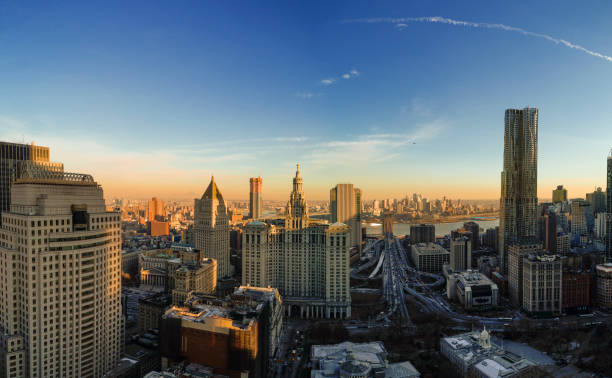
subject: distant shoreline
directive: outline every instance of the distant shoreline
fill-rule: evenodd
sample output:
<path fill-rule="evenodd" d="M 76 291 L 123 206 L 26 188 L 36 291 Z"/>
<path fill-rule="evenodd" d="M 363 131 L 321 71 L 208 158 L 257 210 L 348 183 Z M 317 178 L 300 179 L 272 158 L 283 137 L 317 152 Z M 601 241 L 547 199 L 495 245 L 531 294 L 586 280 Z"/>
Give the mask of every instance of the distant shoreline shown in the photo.
<path fill-rule="evenodd" d="M 406 219 L 397 219 L 397 216 L 393 216 L 395 224 L 412 224 L 429 223 L 433 224 L 446 223 L 454 223 L 462 221 L 493 221 L 499 219 L 499 216 L 497 212 L 494 213 L 487 213 L 475 215 L 471 215 L 451 216 L 438 218 L 428 217 L 415 218 L 410 220 Z M 370 218 L 365 220 L 364 219 L 364 223 L 373 223 L 377 224 L 381 223 L 381 218 Z"/>

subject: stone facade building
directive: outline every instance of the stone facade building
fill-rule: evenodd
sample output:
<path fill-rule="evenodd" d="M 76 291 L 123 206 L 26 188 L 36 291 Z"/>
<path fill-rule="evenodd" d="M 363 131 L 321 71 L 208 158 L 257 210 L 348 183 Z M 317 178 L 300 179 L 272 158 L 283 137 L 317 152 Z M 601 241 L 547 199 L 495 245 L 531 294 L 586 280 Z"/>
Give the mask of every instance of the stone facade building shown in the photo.
<path fill-rule="evenodd" d="M 2 213 L 2 225 L 0 232 L 0 303 L 0 376 L 17 377 L 100 377 L 119 363 L 122 339 L 121 288 L 121 242 L 120 213 L 107 212 L 102 189 L 90 175 L 43 170 L 33 166 L 11 185 L 11 209 Z"/>
<path fill-rule="evenodd" d="M 554 255 L 538 254 L 532 253 L 528 257 L 523 259 L 523 299 L 522 307 L 528 314 L 560 314 L 562 309 L 562 263 L 558 256 Z"/>
<path fill-rule="evenodd" d="M 202 258 L 208 257 L 217 260 L 217 278 L 219 279 L 232 276 L 232 272 L 230 261 L 230 229 L 228 211 L 222 195 L 215 182 L 213 176 L 209 185 L 201 199 L 196 199 L 194 209 L 195 213 L 194 218 L 194 241 L 196 249 L 200 250 Z"/>
<path fill-rule="evenodd" d="M 162 366 L 165 369 L 181 362 L 185 364 L 194 363 L 213 368 L 215 373 L 232 378 L 253 377 L 266 377 L 268 372 L 272 371 L 269 364 L 280 343 L 282 324 L 282 300 L 277 289 L 241 286 L 226 299 L 222 300 L 211 297 L 193 295 L 186 301 L 184 306 L 172 306 L 163 314 L 160 327 Z"/>
<path fill-rule="evenodd" d="M 298 166 L 286 212 L 284 227 L 258 221 L 248 223 L 243 233 L 242 270 L 242 284 L 247 285 L 279 288 L 287 314 L 311 318 L 323 317 L 328 318 L 350 318 L 350 286 L 349 253 L 351 241 L 351 231 L 349 226 L 341 223 L 329 224 L 309 218 L 307 205 L 302 188 L 302 180 Z"/>
<path fill-rule="evenodd" d="M 440 274 L 444 265 L 449 263 L 450 256 L 449 252 L 439 245 L 434 243 L 420 243 L 411 245 L 411 256 L 416 268 L 420 271 L 431 273 Z"/>

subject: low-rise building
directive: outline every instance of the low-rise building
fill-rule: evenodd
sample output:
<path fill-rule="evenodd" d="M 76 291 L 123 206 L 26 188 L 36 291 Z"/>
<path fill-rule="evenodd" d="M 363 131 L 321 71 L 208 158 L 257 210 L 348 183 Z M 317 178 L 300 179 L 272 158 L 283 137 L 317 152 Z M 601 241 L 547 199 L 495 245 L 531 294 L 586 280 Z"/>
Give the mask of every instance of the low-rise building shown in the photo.
<path fill-rule="evenodd" d="M 133 250 L 129 251 L 122 251 L 121 255 L 122 271 L 122 277 L 124 281 L 129 281 L 137 279 L 138 273 L 138 264 L 140 252 L 139 250 Z"/>
<path fill-rule="evenodd" d="M 447 279 L 447 295 L 450 299 L 454 299 L 460 302 L 466 310 L 481 309 L 486 309 L 494 307 L 499 304 L 499 293 L 498 286 L 485 276 L 477 271 L 469 270 L 465 272 L 452 273 Z"/>
<path fill-rule="evenodd" d="M 217 261 L 211 258 L 206 258 L 197 263 L 190 263 L 181 265 L 174 273 L 174 288 L 172 291 L 172 303 L 175 305 L 182 305 L 191 293 L 195 292 L 205 294 L 214 294 L 217 287 Z"/>
<path fill-rule="evenodd" d="M 164 369 L 179 363 L 187 364 L 194 363 L 213 368 L 215 373 L 235 377 L 243 377 L 245 373 L 250 377 L 265 377 L 269 367 L 269 363 L 279 345 L 282 326 L 282 301 L 277 289 L 240 286 L 228 299 L 222 300 L 207 296 L 192 295 L 185 303 L 184 307 L 174 306 L 170 307 L 163 316 L 160 327 L 162 363 Z"/>
<path fill-rule="evenodd" d="M 508 293 L 512 304 L 517 307 L 523 306 L 523 260 L 531 253 L 541 251 L 541 245 L 538 243 L 515 243 L 508 245 Z"/>
<path fill-rule="evenodd" d="M 171 248 L 151 250 L 142 252 L 139 257 L 140 277 L 141 286 L 163 289 L 171 293 L 173 298 L 173 304 L 181 306 L 191 292 L 195 292 L 203 294 L 214 294 L 217 288 L 217 261 L 210 258 L 200 258 L 200 251 L 185 245 L 175 244 Z"/>
<path fill-rule="evenodd" d="M 169 222 L 164 221 L 152 220 L 148 223 L 149 234 L 153 237 L 169 235 Z"/>
<path fill-rule="evenodd" d="M 455 368 L 455 374 L 464 377 L 517 377 L 536 364 L 529 360 L 513 353 L 506 351 L 502 347 L 491 342 L 491 338 L 489 332 L 484 329 L 479 332 L 470 332 L 449 337 L 442 338 L 440 341 L 440 352 L 452 363 Z M 450 371 L 447 376 L 453 375 Z"/>
<path fill-rule="evenodd" d="M 171 298 L 169 294 L 163 293 L 157 293 L 150 296 L 138 299 L 138 333 L 143 334 L 150 329 L 158 329 L 161 317 L 165 312 L 167 308 L 171 305 Z"/>
<path fill-rule="evenodd" d="M 602 264 L 596 266 L 597 282 L 597 297 L 598 305 L 602 308 L 608 309 L 612 307 L 612 263 L 608 263 Z"/>
<path fill-rule="evenodd" d="M 379 341 L 363 343 L 342 342 L 344 343 L 329 345 L 312 345 L 310 356 L 312 366 L 311 373 L 311 378 L 334 378 L 355 377 L 366 378 L 370 377 L 393 378 L 419 378 L 420 374 L 409 361 L 390 364 L 388 362 L 388 355 L 383 343 Z"/>
<path fill-rule="evenodd" d="M 556 252 L 558 255 L 565 256 L 569 254 L 570 250 L 570 237 L 568 233 L 562 232 L 558 232 L 556 236 Z"/>
<path fill-rule="evenodd" d="M 441 273 L 443 265 L 449 263 L 449 252 L 439 245 L 434 243 L 420 243 L 416 244 L 413 244 L 411 248 L 412 253 L 411 254 L 413 261 L 418 270 L 431 273 Z"/>
<path fill-rule="evenodd" d="M 139 266 L 140 286 L 157 287 L 167 289 L 173 286 L 174 282 L 169 282 L 169 272 L 176 270 L 181 263 L 181 258 L 170 249 L 155 249 L 141 252 L 139 256 Z"/>
<path fill-rule="evenodd" d="M 562 303 L 562 263 L 558 256 L 540 253 L 533 253 L 523 260 L 523 309 L 530 314 L 560 314 Z"/>
<path fill-rule="evenodd" d="M 491 281 L 494 283 L 498 286 L 499 294 L 500 296 L 505 297 L 508 295 L 508 282 L 507 278 L 503 276 L 500 272 L 496 271 L 492 271 L 494 272 L 491 272 Z"/>
<path fill-rule="evenodd" d="M 568 269 L 563 271 L 562 276 L 562 310 L 564 313 L 569 312 L 577 312 L 586 311 L 590 306 L 590 293 L 591 289 L 590 285 L 591 279 L 591 273 L 584 271 L 577 271 Z"/>

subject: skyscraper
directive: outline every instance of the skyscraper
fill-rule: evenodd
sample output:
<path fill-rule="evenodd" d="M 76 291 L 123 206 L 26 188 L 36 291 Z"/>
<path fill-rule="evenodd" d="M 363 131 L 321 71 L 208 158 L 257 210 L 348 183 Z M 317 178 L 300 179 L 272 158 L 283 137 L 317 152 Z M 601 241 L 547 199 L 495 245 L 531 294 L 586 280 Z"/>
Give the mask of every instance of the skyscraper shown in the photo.
<path fill-rule="evenodd" d="M 467 237 L 463 236 L 461 237 L 453 238 L 450 242 L 450 266 L 453 272 L 460 272 L 465 271 L 472 268 L 472 254 L 471 239 Z"/>
<path fill-rule="evenodd" d="M 607 232 L 606 241 L 606 262 L 612 262 L 612 149 L 607 159 L 607 192 L 606 197 L 607 205 L 606 228 Z"/>
<path fill-rule="evenodd" d="M 59 163 L 54 163 L 49 161 L 49 148 L 32 144 L 20 144 L 4 142 L 0 142 L 0 213 L 3 211 L 8 211 L 11 201 L 11 196 L 10 188 L 13 181 L 21 176 L 23 162 L 35 162 L 40 166 L 44 167 L 49 170 L 61 172 L 63 169 L 63 164 Z M 0 218 L 0 225 L 3 223 Z"/>
<path fill-rule="evenodd" d="M 586 237 L 590 232 L 594 224 L 594 219 L 591 204 L 582 199 L 573 199 L 571 206 L 571 238 L 573 243 L 579 243 L 581 236 Z"/>
<path fill-rule="evenodd" d="M 431 224 L 415 224 L 410 226 L 410 244 L 426 243 L 435 242 L 435 225 Z"/>
<path fill-rule="evenodd" d="M 558 185 L 557 188 L 552 191 L 552 197 L 553 203 L 560 203 L 566 201 L 567 201 L 568 197 L 567 196 L 567 190 L 562 186 L 564 185 Z"/>
<path fill-rule="evenodd" d="M 298 166 L 293 182 L 293 189 L 287 204 L 284 228 L 271 222 L 255 221 L 249 222 L 244 229 L 242 246 L 242 285 L 278 288 L 283 298 L 283 305 L 288 316 L 297 315 L 307 318 L 349 318 L 351 313 L 349 254 L 351 235 L 350 227 L 340 222 L 330 224 L 321 220 L 310 219 L 308 215 L 308 207 L 302 187 L 302 178 Z"/>
<path fill-rule="evenodd" d="M 547 211 L 544 216 L 545 222 L 545 228 L 544 249 L 552 253 L 556 253 L 557 239 L 557 215 L 552 211 Z"/>
<path fill-rule="evenodd" d="M 541 253 L 532 253 L 522 260 L 523 267 L 522 286 L 522 306 L 525 311 L 530 314 L 560 314 L 562 306 L 562 264 L 561 260 L 558 256 Z"/>
<path fill-rule="evenodd" d="M 602 187 L 598 187 L 594 192 L 586 194 L 586 199 L 591 205 L 594 214 L 602 213 L 606 213 L 606 192 L 602 191 Z"/>
<path fill-rule="evenodd" d="M 523 260 L 530 254 L 540 252 L 540 245 L 536 243 L 532 244 L 523 243 L 519 244 L 508 244 L 508 291 L 511 303 L 515 306 L 522 306 L 523 302 Z"/>
<path fill-rule="evenodd" d="M 194 240 L 195 248 L 200 250 L 202 258 L 208 257 L 217 260 L 217 278 L 220 279 L 231 275 L 230 256 L 230 240 L 229 242 L 230 229 L 228 213 L 225 202 L 221 193 L 212 177 L 208 187 L 200 199 L 195 199 L 194 212 Z"/>
<path fill-rule="evenodd" d="M 263 181 L 261 177 L 251 177 L 250 180 L 249 215 L 251 219 L 258 219 L 262 218 L 263 214 L 262 186 Z"/>
<path fill-rule="evenodd" d="M 160 200 L 154 196 L 152 199 L 148 201 L 147 212 L 146 216 L 149 222 L 157 220 L 158 221 L 164 221 L 167 214 L 164 201 Z"/>
<path fill-rule="evenodd" d="M 0 230 L 0 277 L 0 319 L 0 375 L 14 377 L 100 377 L 118 364 L 122 344 L 121 297 L 121 246 L 120 213 L 107 212 L 102 189 L 90 175 L 47 171 L 32 162 L 20 177 L 13 184 L 10 210 L 3 213 L 3 224 Z"/>
<path fill-rule="evenodd" d="M 351 229 L 351 246 L 361 249 L 361 206 L 360 202 L 361 194 L 361 190 L 353 187 L 353 184 L 338 184 L 330 190 L 330 211 L 332 223 L 340 222 L 348 225 Z"/>
<path fill-rule="evenodd" d="M 472 240 L 471 238 L 472 245 L 472 249 L 477 251 L 480 247 L 480 227 L 478 223 L 471 221 L 463 223 L 463 227 L 464 229 L 470 231 L 472 234 Z"/>
<path fill-rule="evenodd" d="M 538 110 L 534 108 L 526 108 L 522 109 L 507 109 L 505 113 L 504 156 L 504 164 L 501 176 L 500 223 L 500 263 L 503 274 L 508 274 L 508 255 L 507 246 L 511 243 L 527 243 L 536 238 L 537 228 L 536 224 L 537 216 L 537 146 L 538 124 Z"/>

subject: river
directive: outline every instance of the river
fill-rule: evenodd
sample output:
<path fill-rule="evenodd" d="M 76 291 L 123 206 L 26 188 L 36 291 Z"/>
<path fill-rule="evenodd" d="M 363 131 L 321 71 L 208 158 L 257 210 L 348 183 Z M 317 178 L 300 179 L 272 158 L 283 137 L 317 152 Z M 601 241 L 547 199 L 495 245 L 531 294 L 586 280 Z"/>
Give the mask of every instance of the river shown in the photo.
<path fill-rule="evenodd" d="M 451 231 L 462 228 L 464 223 L 469 221 L 472 219 L 462 221 L 446 223 L 434 223 L 436 237 L 442 237 L 451 233 Z M 399 236 L 409 235 L 410 231 L 410 223 L 394 223 L 393 227 L 394 235 Z M 382 235 L 382 225 L 378 223 L 366 223 L 366 236 L 378 236 Z M 499 224 L 499 219 L 493 220 L 472 220 L 478 223 L 481 229 L 481 233 L 485 231 L 489 228 L 496 228 Z"/>

